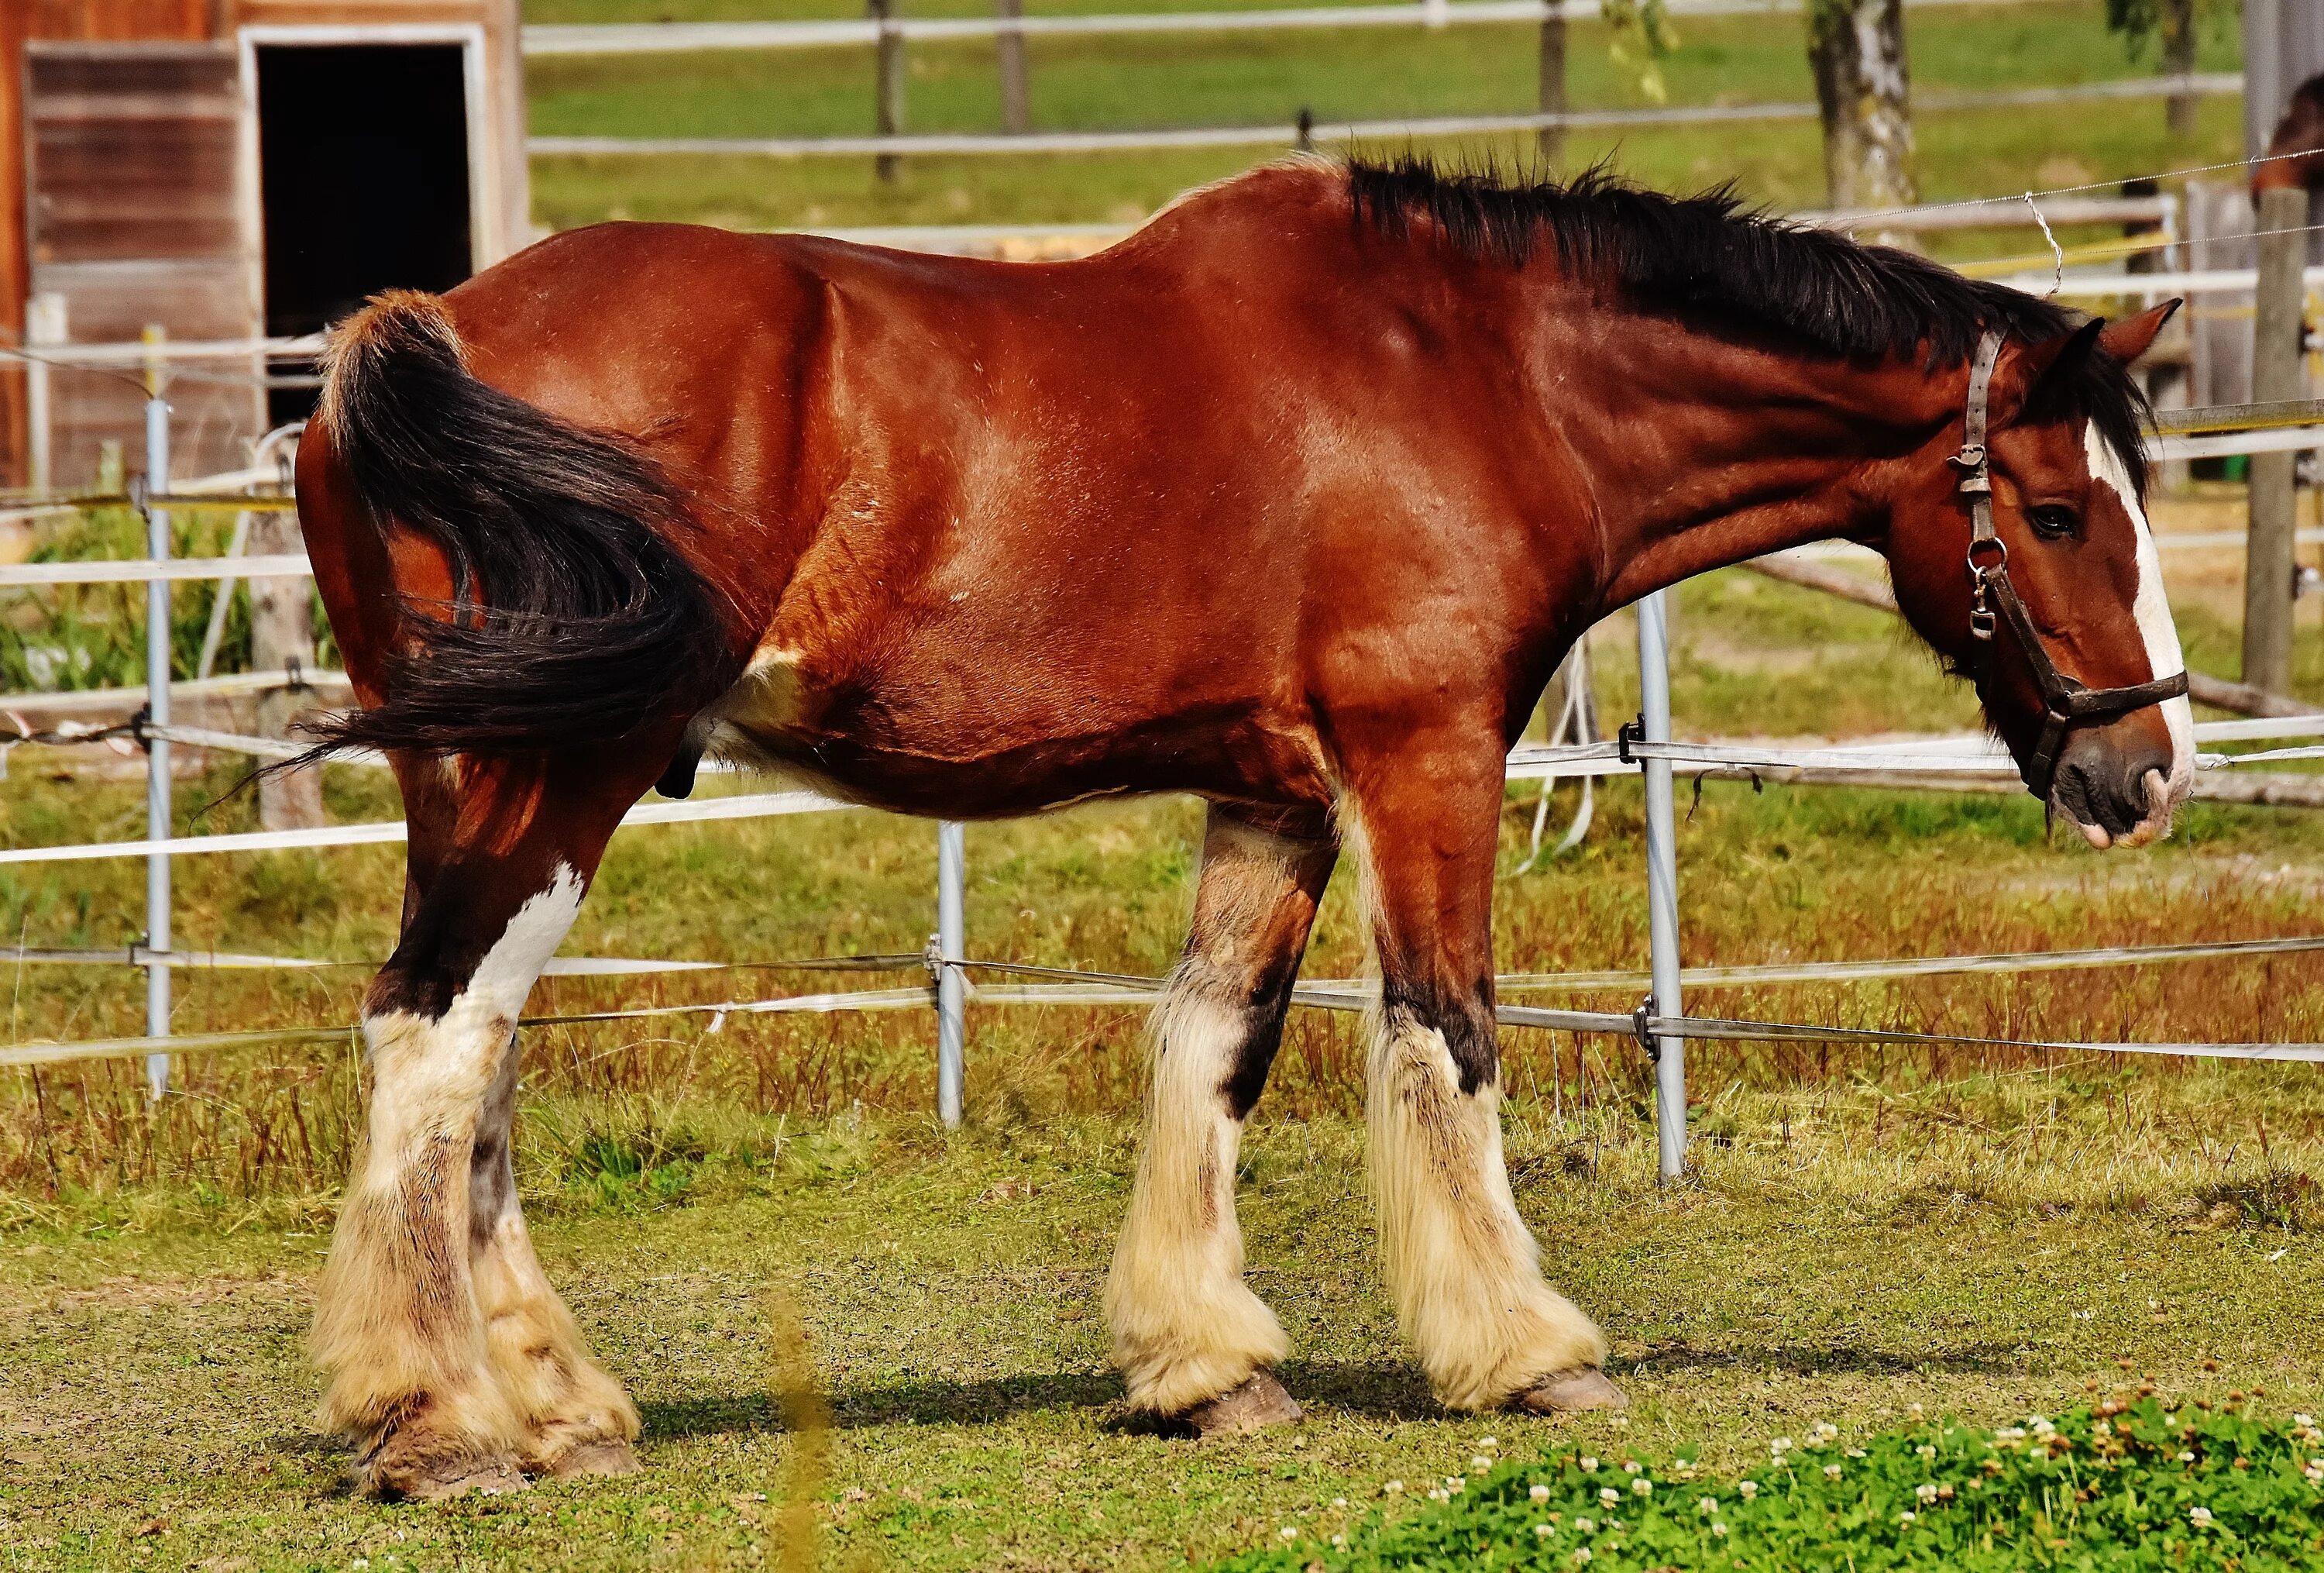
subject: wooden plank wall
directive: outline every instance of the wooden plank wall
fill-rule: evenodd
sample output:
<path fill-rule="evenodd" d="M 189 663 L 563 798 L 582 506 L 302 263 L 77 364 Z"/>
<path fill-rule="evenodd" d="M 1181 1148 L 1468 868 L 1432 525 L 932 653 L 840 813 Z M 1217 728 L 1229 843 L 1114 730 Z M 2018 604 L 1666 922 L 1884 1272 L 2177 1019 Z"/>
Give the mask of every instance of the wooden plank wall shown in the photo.
<path fill-rule="evenodd" d="M 255 258 L 243 225 L 238 150 L 241 103 L 239 57 L 231 42 L 35 43 L 25 53 L 30 283 L 33 293 L 61 296 L 71 339 L 87 342 L 134 341 L 149 324 L 180 341 L 250 338 L 261 330 Z M 174 474 L 183 477 L 236 467 L 264 427 L 264 399 L 251 379 L 258 363 L 247 358 L 174 366 L 170 383 Z M 141 392 L 116 372 L 51 371 L 51 476 L 58 484 L 78 486 L 96 476 L 102 442 L 134 439 L 142 425 Z"/>
<path fill-rule="evenodd" d="M 19 343 L 34 267 L 26 200 L 25 57 L 31 41 L 230 43 L 242 25 L 388 26 L 448 23 L 482 24 L 485 37 L 485 115 L 475 127 L 484 221 L 478 233 L 480 261 L 487 264 L 527 244 L 530 238 L 522 78 L 519 42 L 519 0 L 0 0 L 0 346 Z M 67 324 L 76 339 L 124 330 L 131 337 L 152 315 L 135 306 L 142 295 L 131 258 L 115 254 L 71 260 L 116 263 L 109 297 L 85 270 L 77 287 L 85 287 L 90 315 Z M 215 319 L 232 309 L 223 271 L 177 265 L 200 260 L 171 254 L 153 259 L 153 281 L 185 309 L 184 321 Z M 24 377 L 16 364 L 0 359 L 0 486 L 24 484 L 27 454 Z M 136 437 L 135 424 L 115 435 Z M 206 414 L 196 422 L 207 430 L 212 423 Z M 84 227 L 83 240 L 98 238 Z"/>

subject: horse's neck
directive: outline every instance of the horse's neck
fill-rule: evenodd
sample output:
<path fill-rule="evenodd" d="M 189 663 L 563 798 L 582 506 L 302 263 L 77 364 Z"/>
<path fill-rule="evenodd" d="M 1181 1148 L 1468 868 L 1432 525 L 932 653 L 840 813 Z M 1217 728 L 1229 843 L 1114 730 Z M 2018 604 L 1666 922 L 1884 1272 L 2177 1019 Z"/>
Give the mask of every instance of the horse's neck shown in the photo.
<path fill-rule="evenodd" d="M 1827 361 L 1802 362 L 1656 328 L 1637 336 L 1637 357 L 1618 360 L 1628 381 L 1619 408 L 1577 422 L 1582 441 L 1573 445 L 1588 471 L 1604 548 L 1604 604 L 1617 606 L 1693 575 L 1814 541 L 1859 536 L 1878 519 L 1901 452 L 1932 435 L 1959 401 L 1959 376 L 1932 379 L 1907 362 L 1869 368 Z"/>

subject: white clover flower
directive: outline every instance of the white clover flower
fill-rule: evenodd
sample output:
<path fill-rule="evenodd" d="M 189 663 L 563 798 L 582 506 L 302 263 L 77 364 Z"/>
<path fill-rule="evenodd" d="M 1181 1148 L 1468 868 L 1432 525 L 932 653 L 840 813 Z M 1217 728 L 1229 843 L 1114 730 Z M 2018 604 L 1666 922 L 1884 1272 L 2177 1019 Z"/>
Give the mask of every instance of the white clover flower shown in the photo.
<path fill-rule="evenodd" d="M 1480 1448 L 1486 1449 L 1498 1448 L 1498 1440 L 1496 1437 L 1489 1435 L 1480 1439 L 1478 1445 Z"/>
<path fill-rule="evenodd" d="M 1711 1527 L 1711 1531 L 1714 1537 L 1724 1538 L 1728 1533 L 1728 1527 L 1722 1522 L 1714 1522 Z"/>
<path fill-rule="evenodd" d="M 1635 1476 L 1641 1472 L 1641 1466 L 1636 1459 L 1625 1461 L 1623 1467 L 1625 1473 Z"/>
<path fill-rule="evenodd" d="M 1594 1472 L 1598 1469 L 1600 1461 L 1596 1457 L 1584 1456 L 1579 1459 L 1579 1467 L 1585 1472 Z"/>
<path fill-rule="evenodd" d="M 1715 1513 L 1719 1505 L 1716 1497 L 1705 1496 L 1699 1499 L 1697 1505 L 1699 1513 L 1707 1514 Z"/>
<path fill-rule="evenodd" d="M 1399 1479 L 1392 1479 L 1383 1484 L 1381 1490 L 1384 1494 L 1401 1494 L 1406 1488 L 1405 1481 Z"/>
<path fill-rule="evenodd" d="M 1337 1509 L 1345 1509 L 1350 1505 L 1347 1498 L 1343 1496 L 1333 1498 L 1332 1506 Z"/>
<path fill-rule="evenodd" d="M 1840 1477 L 1842 1471 L 1842 1467 L 1837 1464 L 1824 1466 L 1822 1472 L 1827 1478 L 1836 1480 Z"/>
<path fill-rule="evenodd" d="M 2312 1483 L 2324 1482 L 2324 1467 L 2312 1463 L 2302 1467 L 2302 1475 Z"/>
<path fill-rule="evenodd" d="M 1442 1488 L 1433 1488 L 1426 1494 L 1429 1500 L 1441 1503 L 1449 1501 L 1449 1494 Z"/>
<path fill-rule="evenodd" d="M 1444 1477 L 1443 1484 L 1446 1490 L 1456 1492 L 1462 1490 L 1465 1485 L 1465 1477 L 1456 1476 Z"/>
<path fill-rule="evenodd" d="M 1549 1537 L 1554 1532 L 1553 1527 L 1546 1523 L 1538 1523 L 1534 1526 L 1534 1531 L 1537 1537 L 1545 1539 Z"/>
<path fill-rule="evenodd" d="M 1573 1552 L 1572 1559 L 1577 1566 L 1588 1563 L 1592 1558 L 1592 1554 L 1589 1547 L 1579 1547 Z"/>
<path fill-rule="evenodd" d="M 1845 1456 L 1850 1458 L 1862 1458 L 1868 1456 L 1865 1449 L 1853 1448 L 1845 1450 Z"/>
<path fill-rule="evenodd" d="M 1939 1487 L 1932 1483 L 1924 1482 L 1914 1487 L 1916 1498 L 1923 1504 L 1934 1502 L 1939 1494 Z"/>
<path fill-rule="evenodd" d="M 1771 1439 L 1770 1445 L 1771 1450 L 1779 1454 L 1792 1448 L 1794 1445 L 1793 1439 L 1788 1436 L 1779 1436 Z"/>
<path fill-rule="evenodd" d="M 1753 1500 L 1758 1493 L 1759 1488 L 1757 1483 L 1748 1479 L 1738 1483 L 1738 1493 L 1746 1502 Z"/>
<path fill-rule="evenodd" d="M 1473 1471 L 1481 1472 L 1488 1471 L 1492 1467 L 1493 1460 L 1480 1454 L 1473 1456 L 1471 1461 L 1471 1467 Z"/>
<path fill-rule="evenodd" d="M 1293 1526 L 1284 1526 L 1277 1531 L 1279 1538 L 1286 1541 L 1297 1540 L 1299 1531 Z"/>
<path fill-rule="evenodd" d="M 1331 1544 L 1336 1549 L 1344 1549 L 1347 1544 L 1347 1539 L 1344 1533 L 1335 1533 L 1331 1539 Z"/>
<path fill-rule="evenodd" d="M 1598 1527 L 1596 1521 L 1586 1516 L 1576 1518 L 1574 1526 L 1579 1533 L 1594 1533 Z"/>
<path fill-rule="evenodd" d="M 2177 1461 L 2183 1463 L 2191 1463 L 2195 1461 L 2195 1454 L 2191 1451 L 2182 1451 L 2177 1455 Z"/>
<path fill-rule="evenodd" d="M 2199 1505 L 2190 1508 L 2189 1513 L 2191 1522 L 2198 1526 L 2207 1526 L 2213 1522 L 2213 1515 L 2208 1508 Z"/>
<path fill-rule="evenodd" d="M 1937 1455 L 1937 1449 L 1933 1445 L 1923 1444 L 1915 1448 L 1916 1455 L 1925 1460 L 1933 1460 Z"/>
<path fill-rule="evenodd" d="M 1908 1405 L 1907 1413 L 1912 1417 L 1915 1419 L 1922 1417 L 1924 1412 L 1923 1404 L 1916 1402 Z"/>
<path fill-rule="evenodd" d="M 1535 1484 L 1528 1488 L 1528 1497 L 1532 1502 L 1538 1503 L 1546 1502 L 1552 1494 L 1550 1487 L 1544 1484 Z"/>
<path fill-rule="evenodd" d="M 2292 1417 L 2292 1420 L 2295 1425 L 2303 1428 L 2313 1428 L 2317 1423 L 2313 1417 L 2301 1413 L 2295 1413 Z"/>
<path fill-rule="evenodd" d="M 1900 1523 L 1908 1525 L 1917 1521 L 1917 1514 L 1909 1509 L 1900 1513 L 1899 1517 Z"/>
<path fill-rule="evenodd" d="M 1615 1487 L 1609 1486 L 1601 1488 L 1599 1494 L 1600 1501 L 1609 1507 L 1618 1504 L 1620 1500 L 1620 1494 Z"/>
<path fill-rule="evenodd" d="M 1634 1494 L 1641 1497 L 1649 1495 L 1654 1489 L 1654 1485 L 1650 1478 L 1642 1476 L 1633 1481 L 1631 1488 Z"/>
<path fill-rule="evenodd" d="M 1840 1431 L 1837 1427 L 1823 1421 L 1817 1421 L 1812 1429 L 1813 1435 L 1820 1440 L 1828 1441 L 1838 1438 Z"/>

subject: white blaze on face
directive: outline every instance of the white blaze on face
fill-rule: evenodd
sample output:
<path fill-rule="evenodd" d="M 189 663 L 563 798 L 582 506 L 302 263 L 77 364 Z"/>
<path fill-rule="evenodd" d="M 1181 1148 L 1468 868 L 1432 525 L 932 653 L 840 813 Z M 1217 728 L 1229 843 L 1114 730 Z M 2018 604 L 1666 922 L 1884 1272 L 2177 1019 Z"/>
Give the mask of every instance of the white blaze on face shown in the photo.
<path fill-rule="evenodd" d="M 2135 532 L 2138 582 L 2132 612 L 2146 647 L 2153 679 L 2167 678 L 2186 669 L 2166 597 L 2159 555 L 2145 515 L 2123 460 L 2093 423 L 2086 424 L 2086 458 L 2093 480 L 2113 488 Z M 2164 701 L 2161 708 L 2173 749 L 2168 798 L 2153 815 L 2166 823 L 2170 807 L 2183 800 L 2191 786 L 2195 753 L 2191 702 L 2184 696 Z"/>

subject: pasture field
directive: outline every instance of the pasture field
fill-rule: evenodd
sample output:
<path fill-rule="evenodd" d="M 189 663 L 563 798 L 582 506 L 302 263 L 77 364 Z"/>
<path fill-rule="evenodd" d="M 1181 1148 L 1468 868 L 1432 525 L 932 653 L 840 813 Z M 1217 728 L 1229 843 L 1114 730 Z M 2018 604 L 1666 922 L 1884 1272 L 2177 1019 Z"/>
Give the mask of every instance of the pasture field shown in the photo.
<path fill-rule="evenodd" d="M 1255 1280 L 1295 1338 L 1287 1379 L 1312 1415 L 1296 1434 L 1196 1446 L 1148 1435 L 1123 1416 L 1095 1302 L 1133 1164 L 1139 1056 L 1134 1012 L 973 1009 L 967 1127 L 936 1126 L 928 1013 L 617 1024 L 530 1032 L 519 1168 L 545 1258 L 591 1338 L 644 1407 L 648 1476 L 421 1509 L 349 1499 L 341 1456 L 310 1439 L 302 1335 L 358 1108 L 355 1058 L 337 1048 L 256 1049 L 181 1059 L 176 1096 L 149 1119 L 129 1060 L 0 1077 L 0 1568 L 715 1568 L 779 1559 L 799 1445 L 783 1424 L 772 1329 L 798 1315 L 835 1422 L 825 1463 L 807 1475 L 831 1568 L 1182 1567 L 1427 1504 L 1382 1488 L 1460 1473 L 1488 1434 L 1511 1459 L 1569 1444 L 1690 1457 L 1727 1475 L 1823 1420 L 1854 1439 L 1903 1423 L 1911 1405 L 1990 1426 L 2063 1411 L 2130 1360 L 2168 1393 L 2213 1399 L 2259 1383 L 2270 1412 L 2324 1405 L 2313 1307 L 2324 1287 L 2324 1096 L 2308 1069 L 1793 1046 L 1694 1051 L 1695 1174 L 1675 1190 L 1655 1188 L 1646 1067 L 1625 1043 L 1508 1032 L 1509 1151 L 1554 1279 L 1604 1322 L 1636 1408 L 1627 1425 L 1443 1414 L 1404 1356 L 1374 1278 L 1360 1158 L 1360 1030 L 1351 1018 L 1298 1014 L 1244 1156 L 1242 1198 Z M 2198 805 L 2163 848 L 2101 860 L 2020 799 L 1790 790 L 1713 781 L 1679 834 L 1689 960 L 1730 962 L 2310 932 L 2324 827 L 2308 816 Z M 856 815 L 633 832 L 620 837 L 567 951 L 751 960 L 918 948 L 930 923 L 933 835 L 924 824 Z M 2056 1036 L 2324 1039 L 2324 958 L 2114 971 L 1697 992 L 1694 1004 L 1735 1013 Z M 1690 730 L 1923 729 L 1966 722 L 1968 704 L 1882 617 L 1734 573 L 1683 590 L 1678 713 Z M 970 949 L 979 955 L 1149 973 L 1166 967 L 1184 921 L 1199 821 L 1191 804 L 1114 803 L 970 831 Z M 398 870 L 389 848 L 182 864 L 181 942 L 319 957 L 376 958 L 389 942 Z M 1510 971 L 1635 966 L 1645 953 L 1637 791 L 1614 784 L 1578 855 L 1501 883 L 1499 945 Z M 0 873 L 0 919 L 32 945 L 125 944 L 141 870 L 126 863 Z M 134 780 L 25 749 L 11 763 L 10 838 L 131 834 L 141 807 Z M 189 975 L 178 1022 L 188 1030 L 346 1020 L 361 973 Z M 26 967 L 9 980 L 13 1040 L 135 1031 L 141 991 L 127 972 Z M 543 985 L 534 1009 L 742 997 L 831 981 L 749 973 Z M 1310 973 L 1357 971 L 1360 943 L 1344 881 L 1318 925 Z M 2233 640 L 2221 586 L 2190 578 L 2181 616 L 2197 640 Z M 392 812 L 375 778 L 333 771 L 336 818 Z M 1635 702 L 1618 625 L 1600 643 L 1606 713 Z M 1515 789 L 1504 824 L 1505 865 L 1520 862 L 1531 799 Z M 239 798 L 208 811 L 207 828 L 243 828 Z"/>
<path fill-rule="evenodd" d="M 1430 33 L 1406 29 L 1029 41 L 1036 129 L 1109 129 L 1196 125 L 1289 124 L 1303 105 L 1323 120 L 1531 111 L 1536 105 L 1536 29 L 1480 24 Z M 748 228 L 887 224 L 1136 222 L 1185 188 L 1238 171 L 1276 152 L 1250 148 L 1083 156 L 905 158 L 893 182 L 877 181 L 869 159 L 537 157 L 532 180 L 537 217 L 558 229 L 605 217 L 702 220 Z M 849 49 L 537 60 L 527 68 L 533 130 L 541 134 L 753 136 L 866 134 L 873 125 L 871 50 Z M 2184 142 L 2167 135 L 2161 99 L 1986 110 L 1918 110 L 1923 192 L 1932 200 L 2080 184 L 2240 157 L 2240 111 L 2232 97 L 2204 99 L 2197 135 Z M 1923 95 L 2087 81 L 2149 72 L 2104 28 L 2100 0 L 1907 10 L 1914 92 Z M 1748 198 L 1786 208 L 1822 205 L 1820 131 L 1811 121 L 1572 132 L 1569 162 L 1600 161 L 1664 190 L 1697 190 L 1732 179 Z M 1682 17 L 1679 49 L 1662 64 L 1671 104 L 1812 101 L 1799 17 Z M 916 132 L 999 130 L 992 46 L 964 42 L 911 45 L 906 128 Z M 845 14 L 835 0 L 535 0 L 535 22 Z M 1569 49 L 1569 97 L 1575 108 L 1646 106 L 1635 76 L 1609 60 L 1601 25 L 1578 20 Z M 2031 231 L 1947 237 L 1946 255 L 1992 258 L 2040 249 Z M 1532 139 L 1452 138 L 1429 144 L 1449 156 L 1490 153 L 1523 165 Z M 2235 70 L 2239 51 L 2231 28 L 2206 37 L 2201 69 Z M 912 15 L 976 11 L 971 0 L 930 0 Z M 1115 0 L 1073 0 L 1071 9 L 1115 9 Z"/>
<path fill-rule="evenodd" d="M 932 1013 L 665 1020 L 529 1031 L 518 1170 L 543 1258 L 597 1349 L 641 1403 L 648 1475 L 419 1508 L 352 1499 L 344 1458 L 309 1430 L 318 1384 L 300 1346 L 364 1092 L 353 1042 L 181 1058 L 172 1096 L 149 1115 L 130 1059 L 0 1072 L 0 1568 L 752 1568 L 1148 1569 L 1320 1543 L 1366 1513 L 1417 1524 L 1421 1486 L 1492 1457 L 1633 1451 L 1729 1478 L 1825 1422 L 1852 1446 L 1929 1415 L 1990 1428 L 2065 1411 L 2134 1370 L 2173 1400 L 2265 1389 L 2264 1419 L 2324 1407 L 2324 1091 L 2310 1069 L 1976 1051 L 1696 1046 L 1690 1179 L 1655 1187 L 1647 1069 L 1627 1042 L 1507 1032 L 1508 1143 L 1518 1197 L 1555 1281 L 1607 1327 L 1633 1412 L 1563 1423 L 1442 1412 L 1404 1353 L 1374 1276 L 1361 1159 L 1361 1029 L 1351 1017 L 1297 1013 L 1243 1154 L 1241 1197 L 1254 1281 L 1295 1340 L 1285 1379 L 1310 1412 L 1296 1432 L 1195 1446 L 1152 1435 L 1123 1415 L 1096 1302 L 1134 1162 L 1141 1048 L 1134 1011 L 972 1009 L 966 1126 L 936 1124 Z M 2324 819 L 2196 804 L 2165 847 L 2100 861 L 2022 798 L 1788 789 L 1711 781 L 1679 829 L 1687 960 L 1730 963 L 2306 934 L 2324 890 Z M 885 984 L 747 964 L 920 948 L 933 922 L 934 832 L 924 824 L 853 814 L 636 831 L 617 839 L 567 953 L 729 959 L 730 972 L 542 985 L 543 1013 Z M 1033 43 L 1036 124 L 1117 126 L 1527 108 L 1534 99 L 1529 28 Z M 769 225 L 1128 220 L 1263 152 L 1082 159 L 908 160 L 889 186 L 862 161 L 536 160 L 536 215 L 553 227 L 620 216 Z M 1674 700 L 1683 733 L 1788 736 L 1965 727 L 1974 707 L 1882 615 L 1732 572 L 1683 587 Z M 1773 1018 L 2062 1038 L 2324 1039 L 2324 956 L 2107 971 L 1697 991 L 1697 1007 Z M 1042 964 L 1159 973 L 1180 940 L 1199 843 L 1199 810 L 1180 800 L 1103 804 L 969 832 L 971 953 Z M 785 134 L 868 129 L 871 57 L 862 50 L 532 63 L 533 127 L 541 133 Z M 1923 180 L 1932 199 L 2096 180 L 2235 155 L 2236 106 L 2219 98 L 2189 143 L 2164 134 L 2161 102 L 1921 115 Z M 366 963 L 392 943 L 401 856 L 369 847 L 180 863 L 180 944 Z M 1509 972 L 1637 967 L 1646 946 L 1637 791 L 1613 783 L 1579 853 L 1521 873 L 1533 794 L 1513 788 L 1504 819 L 1497 945 Z M 1910 12 L 1916 88 L 1926 93 L 2134 74 L 2092 1 Z M 1723 180 L 1783 207 L 1821 200 L 1817 132 L 1806 124 L 1573 135 L 1571 153 L 1682 190 Z M 23 747 L 5 761 L 0 839 L 19 844 L 134 836 L 143 821 L 137 763 Z M 125 947 L 142 923 L 140 864 L 0 868 L 0 931 L 33 947 Z M 1683 19 L 1673 102 L 1806 97 L 1798 17 Z M 347 1022 L 366 973 L 351 965 L 308 971 L 180 974 L 180 1032 Z M 24 966 L 7 976 L 10 1042 L 138 1032 L 143 986 L 128 970 Z M 911 129 L 991 129 L 998 118 L 989 46 L 914 46 Z M 534 22 L 848 14 L 848 0 L 533 0 Z M 2174 606 L 2194 665 L 2233 675 L 2236 584 L 2174 567 Z M 1360 971 L 1362 939 L 1344 870 L 1310 948 L 1312 976 Z M 220 763 L 180 791 L 186 828 L 252 828 L 255 811 Z M 1585 23 L 1572 46 L 1577 106 L 1640 103 Z M 1608 726 L 1637 704 L 1627 618 L 1599 643 Z M 392 816 L 383 780 L 335 766 L 327 791 L 337 820 Z M 94 593 L 83 606 L 94 677 L 132 662 Z M 2303 608 L 2299 690 L 2324 698 L 2324 651 Z M 792 1428 L 803 1374 L 831 1409 L 830 1432 Z M 1959 258 L 2031 251 L 2030 234 L 1948 241 Z M 1516 996 L 1628 1009 L 1634 992 Z M 917 0 L 915 14 L 973 12 L 979 0 Z M 1186 0 L 1055 0 L 1103 11 Z"/>

